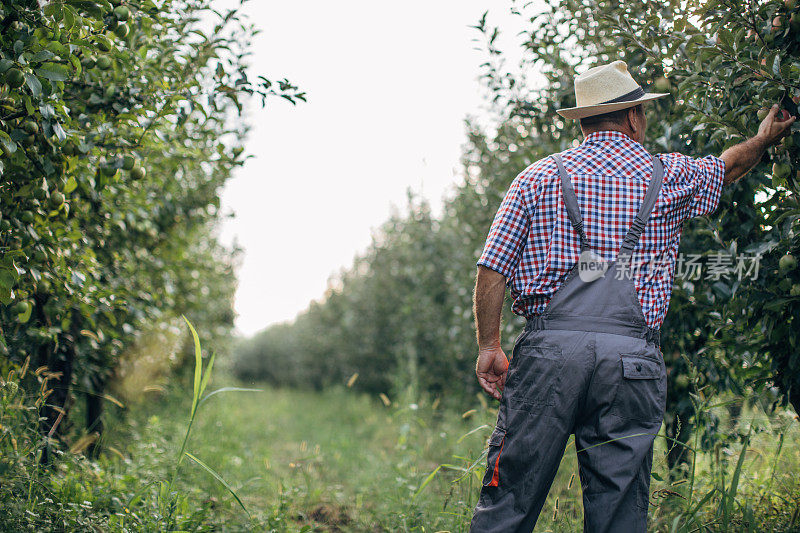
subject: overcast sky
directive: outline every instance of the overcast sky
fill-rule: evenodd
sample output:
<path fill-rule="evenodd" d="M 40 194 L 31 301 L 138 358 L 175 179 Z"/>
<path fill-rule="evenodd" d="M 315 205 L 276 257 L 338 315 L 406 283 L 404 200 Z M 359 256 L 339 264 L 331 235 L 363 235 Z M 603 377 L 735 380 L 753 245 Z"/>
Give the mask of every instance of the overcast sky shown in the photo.
<path fill-rule="evenodd" d="M 286 77 L 307 92 L 309 102 L 295 107 L 275 99 L 264 109 L 253 108 L 248 120 L 254 126 L 246 150 L 254 156 L 227 186 L 223 195 L 223 206 L 237 215 L 223 226 L 223 238 L 227 243 L 236 238 L 245 251 L 236 300 L 237 328 L 247 336 L 273 323 L 290 320 L 324 293 L 329 276 L 348 264 L 369 244 L 372 230 L 386 220 L 393 205 L 403 207 L 409 186 L 439 207 L 443 195 L 460 177 L 459 159 L 465 138 L 464 119 L 469 115 L 481 115 L 484 104 L 478 78 L 485 55 L 473 49 L 478 32 L 470 28 L 492 4 L 489 20 L 499 24 L 511 42 L 520 21 L 508 13 L 508 3 L 467 0 L 387 2 L 365 1 L 319 1 L 297 2 L 253 0 L 246 10 L 263 32 L 255 39 L 252 72 L 273 78 Z"/>

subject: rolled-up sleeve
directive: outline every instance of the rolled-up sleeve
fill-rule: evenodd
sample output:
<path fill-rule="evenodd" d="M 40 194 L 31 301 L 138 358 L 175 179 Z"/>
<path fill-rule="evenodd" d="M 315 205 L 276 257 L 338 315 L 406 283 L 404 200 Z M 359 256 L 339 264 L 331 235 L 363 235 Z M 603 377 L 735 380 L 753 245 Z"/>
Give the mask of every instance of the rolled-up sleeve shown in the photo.
<path fill-rule="evenodd" d="M 723 160 L 714 156 L 707 156 L 702 158 L 694 159 L 686 156 L 684 161 L 686 175 L 685 177 L 692 191 L 691 203 L 687 218 L 691 218 L 710 214 L 715 211 L 719 203 L 725 172 L 725 164 Z"/>
<path fill-rule="evenodd" d="M 520 260 L 523 249 L 528 237 L 530 221 L 529 213 L 525 203 L 523 187 L 523 175 L 520 175 L 513 181 L 502 202 L 494 218 L 482 253 L 476 265 L 489 268 L 509 278 L 513 275 Z"/>

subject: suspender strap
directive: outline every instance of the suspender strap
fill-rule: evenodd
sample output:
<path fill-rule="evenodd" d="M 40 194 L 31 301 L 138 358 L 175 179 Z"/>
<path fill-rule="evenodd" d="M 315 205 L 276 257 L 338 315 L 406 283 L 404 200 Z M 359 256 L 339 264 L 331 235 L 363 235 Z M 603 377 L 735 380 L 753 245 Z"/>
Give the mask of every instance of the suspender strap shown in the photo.
<path fill-rule="evenodd" d="M 580 240 L 581 252 L 589 249 L 588 240 L 583 228 L 583 221 L 580 212 L 576 195 L 570 179 L 564 167 L 560 154 L 554 154 L 553 157 L 558 167 L 561 181 L 563 197 L 569 218 L 576 232 L 578 233 Z"/>
<path fill-rule="evenodd" d="M 652 155 L 653 169 L 653 173 L 640 209 L 635 218 L 635 219 L 624 238 L 618 255 L 630 257 L 637 244 L 652 211 L 660 191 L 663 179 L 663 167 L 661 162 L 657 156 Z"/>

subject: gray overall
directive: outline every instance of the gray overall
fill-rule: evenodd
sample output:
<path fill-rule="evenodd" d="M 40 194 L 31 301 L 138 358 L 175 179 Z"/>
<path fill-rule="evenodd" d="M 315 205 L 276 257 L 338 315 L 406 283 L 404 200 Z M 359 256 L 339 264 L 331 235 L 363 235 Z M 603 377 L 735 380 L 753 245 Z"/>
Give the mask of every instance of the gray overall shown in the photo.
<path fill-rule="evenodd" d="M 564 202 L 571 222 L 580 239 L 582 255 L 541 315 L 532 316 L 515 342 L 495 428 L 489 440 L 487 467 L 479 500 L 471 524 L 471 532 L 532 532 L 546 499 L 570 435 L 574 433 L 584 505 L 584 530 L 591 532 L 646 532 L 650 477 L 654 439 L 662 423 L 666 399 L 666 371 L 659 345 L 659 330 L 647 327 L 636 291 L 630 261 L 660 191 L 664 171 L 658 157 L 653 157 L 654 170 L 639 212 L 623 240 L 616 262 L 607 263 L 605 275 L 589 282 L 580 272 L 592 272 L 587 257 L 591 254 L 573 186 L 558 154 L 554 156 L 559 168 Z"/>

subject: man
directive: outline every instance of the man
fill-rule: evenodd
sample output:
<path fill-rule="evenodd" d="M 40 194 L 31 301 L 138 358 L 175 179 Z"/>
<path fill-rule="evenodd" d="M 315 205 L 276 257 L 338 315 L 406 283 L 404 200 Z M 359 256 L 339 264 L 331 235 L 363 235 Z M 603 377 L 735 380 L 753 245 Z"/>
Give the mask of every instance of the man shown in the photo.
<path fill-rule="evenodd" d="M 787 133 L 794 120 L 776 121 L 777 105 L 772 108 L 754 137 L 725 151 L 721 156 L 693 159 L 677 153 L 650 155 L 642 145 L 647 123 L 643 104 L 667 94 L 646 94 L 630 75 L 623 61 L 593 68 L 575 78 L 576 107 L 558 111 L 566 119 L 580 119 L 584 140 L 579 146 L 535 162 L 516 177 L 497 212 L 478 266 L 474 302 L 479 350 L 476 371 L 481 388 L 500 402 L 496 428 L 490 438 L 486 473 L 472 522 L 472 532 L 531 532 L 544 503 L 570 435 L 574 434 L 582 486 L 585 531 L 644 532 L 646 527 L 653 442 L 662 422 L 666 398 L 666 375 L 658 333 L 669 303 L 682 222 L 715 211 L 723 184 L 732 184 L 758 163 L 766 149 Z M 515 342 L 511 365 L 500 346 L 500 319 L 506 283 L 511 291 L 514 312 L 527 318 L 526 327 Z"/>

